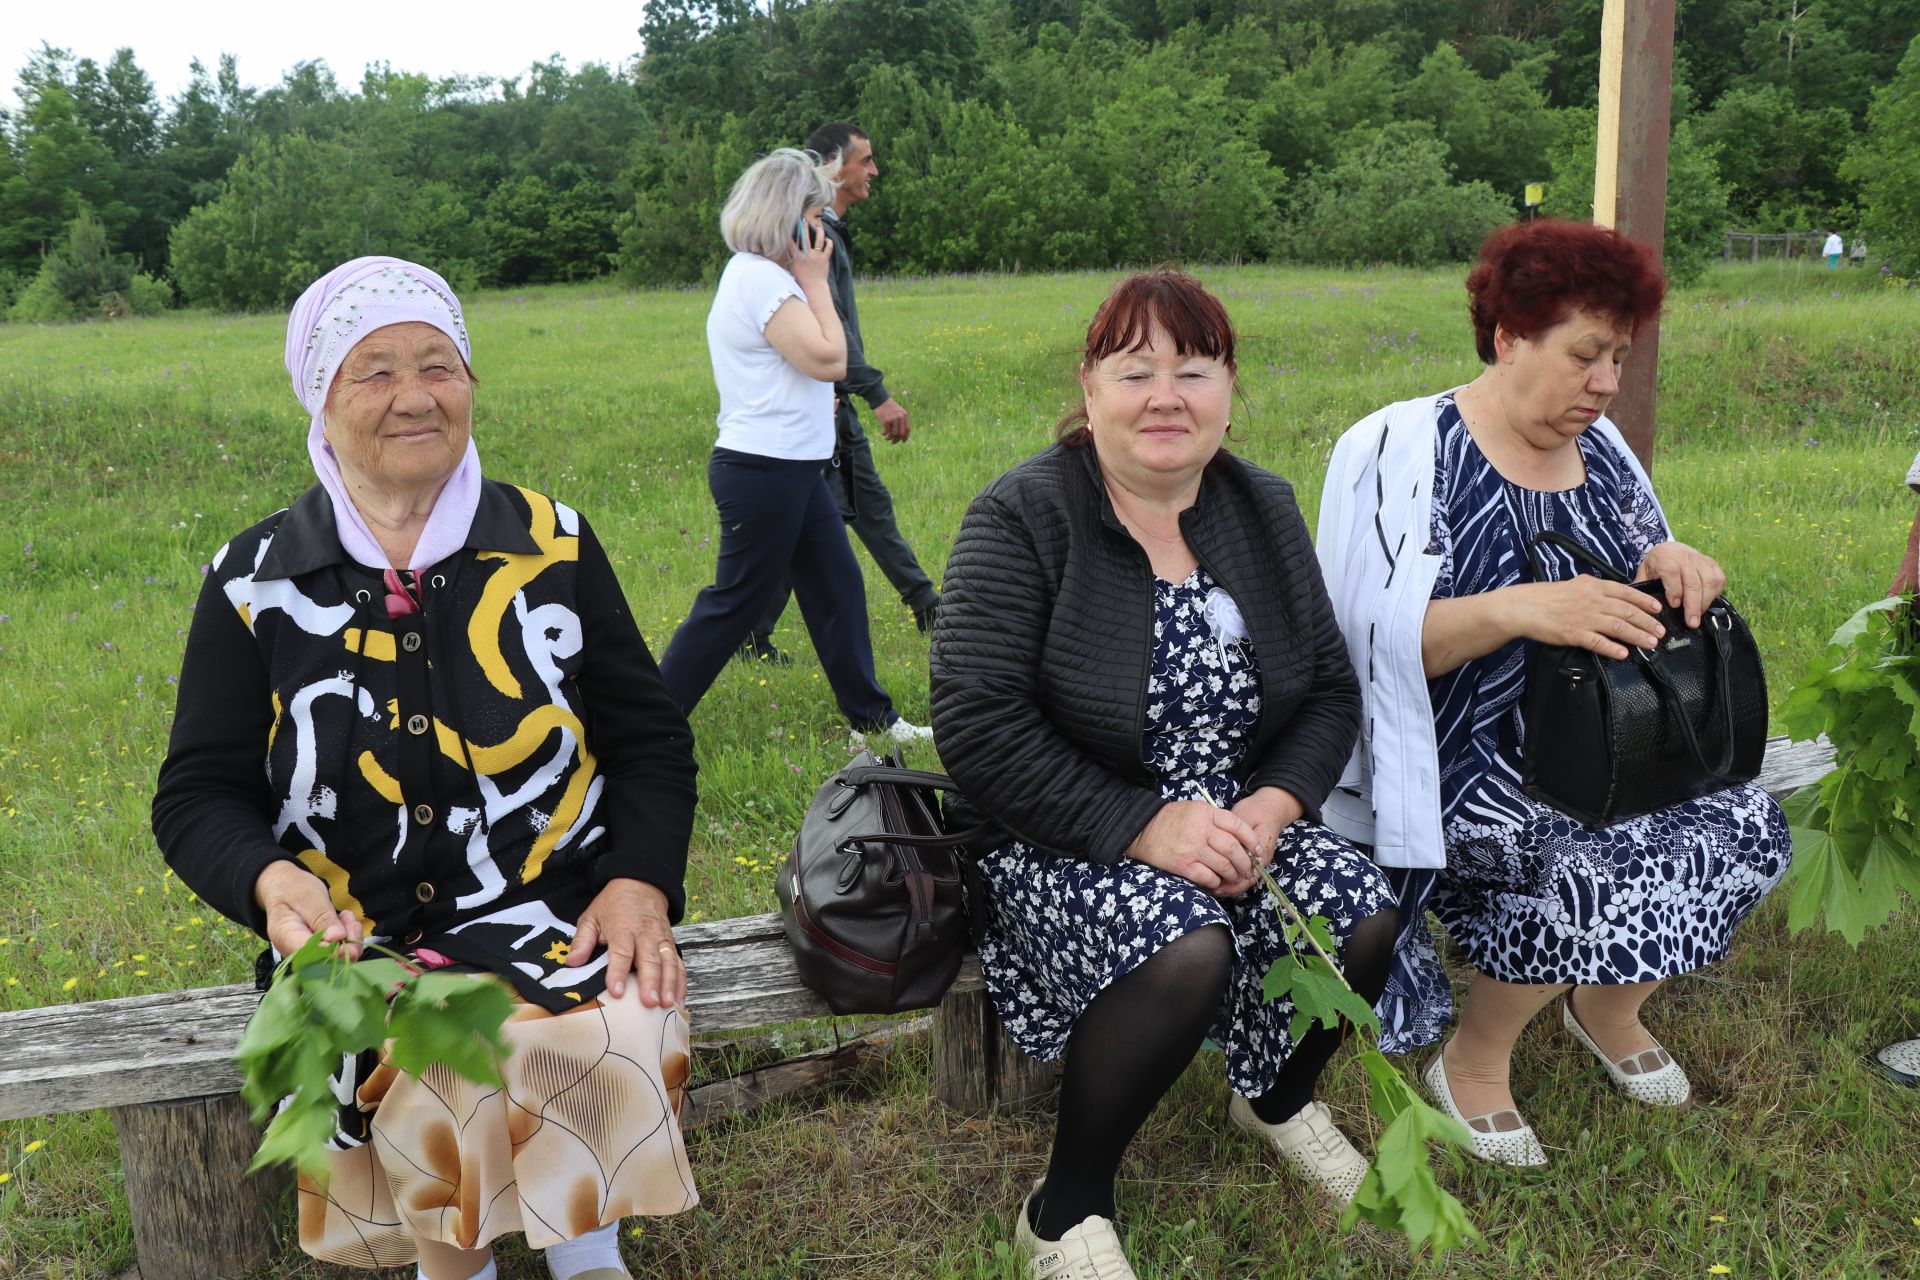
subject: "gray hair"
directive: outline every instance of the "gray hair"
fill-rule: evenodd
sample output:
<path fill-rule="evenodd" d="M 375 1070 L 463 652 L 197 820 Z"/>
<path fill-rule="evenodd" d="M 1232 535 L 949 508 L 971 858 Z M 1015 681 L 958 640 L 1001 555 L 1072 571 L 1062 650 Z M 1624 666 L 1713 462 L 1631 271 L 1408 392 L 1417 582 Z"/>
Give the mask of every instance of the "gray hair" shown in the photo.
<path fill-rule="evenodd" d="M 815 153 L 781 147 L 751 164 L 734 183 L 720 215 L 720 231 L 730 251 L 755 253 L 770 258 L 779 257 L 793 240 L 797 221 L 809 207 L 831 205 L 837 185 L 838 159 L 824 161 Z"/>

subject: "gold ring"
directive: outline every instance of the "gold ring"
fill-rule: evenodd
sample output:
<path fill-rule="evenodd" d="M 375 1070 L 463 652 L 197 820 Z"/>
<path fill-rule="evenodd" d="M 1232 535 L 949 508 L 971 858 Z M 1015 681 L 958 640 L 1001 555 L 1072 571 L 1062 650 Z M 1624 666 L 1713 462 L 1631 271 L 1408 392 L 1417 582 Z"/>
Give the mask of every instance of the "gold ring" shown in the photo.
<path fill-rule="evenodd" d="M 658 952 L 667 953 L 677 953 L 677 949 L 672 943 L 662 943 L 657 949 Z"/>

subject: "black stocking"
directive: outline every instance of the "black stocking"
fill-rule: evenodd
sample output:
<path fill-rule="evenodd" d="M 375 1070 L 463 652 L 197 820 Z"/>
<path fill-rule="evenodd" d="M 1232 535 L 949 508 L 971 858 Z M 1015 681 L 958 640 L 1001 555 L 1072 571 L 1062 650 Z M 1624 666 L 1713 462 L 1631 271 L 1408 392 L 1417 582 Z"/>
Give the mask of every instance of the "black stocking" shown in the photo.
<path fill-rule="evenodd" d="M 1249 1101 L 1256 1116 L 1266 1123 L 1277 1124 L 1293 1117 L 1311 1101 L 1319 1076 L 1343 1040 L 1344 1025 L 1338 1029 L 1315 1027 L 1295 1045 L 1270 1091 Z M 1391 908 L 1358 921 L 1343 948 L 1339 961 L 1350 985 L 1370 1003 L 1377 1001 L 1385 987 L 1399 927 L 1399 912 Z"/>
<path fill-rule="evenodd" d="M 1099 994 L 1077 1020 L 1066 1049 L 1055 1141 L 1046 1181 L 1034 1199 L 1029 1221 L 1040 1239 L 1055 1240 L 1088 1216 L 1114 1216 L 1114 1179 L 1122 1154 L 1140 1126 L 1193 1058 L 1220 1009 L 1232 971 L 1234 952 L 1231 936 L 1224 926 L 1209 925 L 1177 938 Z"/>

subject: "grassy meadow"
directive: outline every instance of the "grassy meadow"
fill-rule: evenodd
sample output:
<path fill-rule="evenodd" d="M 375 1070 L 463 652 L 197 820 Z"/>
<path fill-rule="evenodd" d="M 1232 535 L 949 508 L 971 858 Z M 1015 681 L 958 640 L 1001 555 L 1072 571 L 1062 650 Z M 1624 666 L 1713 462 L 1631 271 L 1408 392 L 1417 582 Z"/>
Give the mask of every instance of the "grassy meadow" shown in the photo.
<path fill-rule="evenodd" d="M 1887 1038 L 1920 1033 L 1920 921 L 1914 912 L 1856 952 L 1823 937 L 1789 935 L 1777 898 L 1745 927 L 1732 959 L 1670 985 L 1648 1021 L 1693 1076 L 1697 1104 L 1677 1117 L 1636 1109 L 1608 1089 L 1590 1058 L 1543 1018 L 1521 1043 L 1515 1092 L 1555 1159 L 1544 1175 L 1476 1167 L 1445 1175 L 1486 1237 L 1436 1268 L 1374 1233 L 1351 1237 L 1227 1124 L 1219 1061 L 1205 1054 L 1144 1131 L 1122 1173 L 1120 1223 L 1141 1276 L 1920 1277 L 1920 1096 L 1877 1083 L 1860 1058 Z M 310 485 L 301 412 L 281 366 L 283 318 L 184 315 L 106 325 L 0 329 L 0 1010 L 244 980 L 259 943 L 196 902 L 163 867 L 146 825 L 151 783 L 166 741 L 181 648 L 204 564 L 224 540 Z M 1657 485 L 1679 536 L 1720 556 L 1767 658 L 1775 703 L 1840 620 L 1887 585 L 1915 504 L 1900 482 L 1920 440 L 1920 294 L 1883 289 L 1866 274 L 1772 265 L 1720 269 L 1672 301 L 1663 330 Z M 964 1120 L 929 1101 L 924 1044 L 852 1085 L 696 1131 L 689 1144 L 705 1203 L 688 1215 L 630 1225 L 628 1260 L 643 1277 L 1015 1277 L 1004 1248 L 1012 1207 L 1045 1163 L 1051 1110 Z M 715 403 L 702 333 L 708 294 L 589 286 L 477 295 L 467 300 L 479 376 L 475 433 L 489 473 L 562 497 L 592 520 L 657 653 L 713 566 L 713 517 L 703 475 Z M 914 421 L 909 443 L 876 447 L 910 539 L 936 578 L 964 504 L 988 479 L 1041 447 L 1071 389 L 1074 347 L 1112 274 L 877 280 L 861 288 L 872 353 Z M 1328 272 L 1267 268 L 1205 270 L 1243 332 L 1235 448 L 1294 479 L 1311 520 L 1327 454 L 1344 427 L 1380 404 L 1466 380 L 1476 370 L 1458 270 Z M 800 660 L 788 670 L 732 666 L 695 714 L 703 789 L 689 884 L 694 919 L 772 910 L 772 874 L 816 783 L 846 758 L 846 736 L 796 616 L 778 638 Z M 115 1277 L 134 1260 L 111 1125 L 94 1113 L 0 1124 L 0 1280 Z M 909 719 L 927 718 L 925 640 L 868 564 L 879 676 Z M 1362 1085 L 1341 1061 L 1329 1076 L 1331 1101 L 1352 1132 L 1363 1123 Z M 500 1252 L 508 1280 L 546 1275 L 517 1244 Z M 341 1276 L 289 1253 L 273 1275 Z"/>

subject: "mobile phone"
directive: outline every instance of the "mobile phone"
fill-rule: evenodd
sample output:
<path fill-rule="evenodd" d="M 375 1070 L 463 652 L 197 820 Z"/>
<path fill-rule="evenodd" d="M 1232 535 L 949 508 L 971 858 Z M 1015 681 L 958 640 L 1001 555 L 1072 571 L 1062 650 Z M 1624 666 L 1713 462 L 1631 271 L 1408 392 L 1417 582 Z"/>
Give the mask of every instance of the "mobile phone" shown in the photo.
<path fill-rule="evenodd" d="M 796 219 L 796 233 L 795 242 L 797 250 L 804 253 L 810 251 L 811 245 L 809 231 L 804 214 Z"/>

